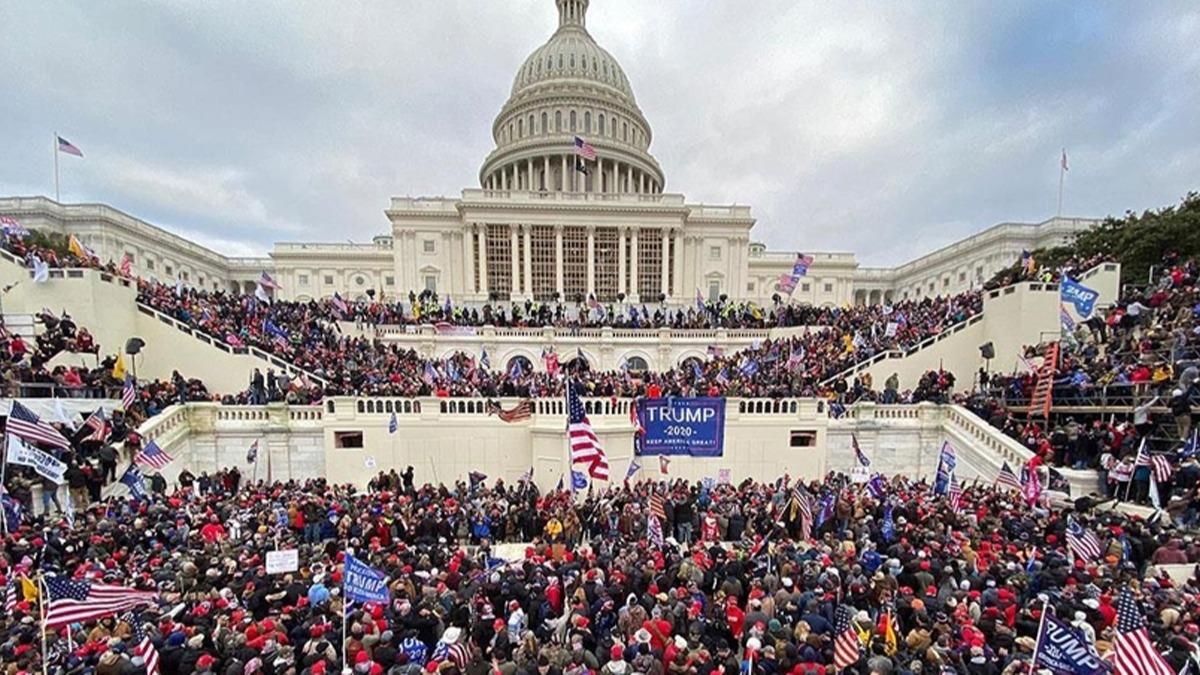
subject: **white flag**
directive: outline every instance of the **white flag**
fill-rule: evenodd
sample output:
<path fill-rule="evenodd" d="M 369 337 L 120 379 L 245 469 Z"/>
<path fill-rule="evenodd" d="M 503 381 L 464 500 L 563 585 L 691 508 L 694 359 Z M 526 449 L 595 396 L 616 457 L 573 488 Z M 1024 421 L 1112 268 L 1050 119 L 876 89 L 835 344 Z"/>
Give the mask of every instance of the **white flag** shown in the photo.
<path fill-rule="evenodd" d="M 270 297 L 261 283 L 256 285 L 255 296 L 258 300 L 269 304 L 271 301 Z"/>
<path fill-rule="evenodd" d="M 44 283 L 48 281 L 49 277 L 49 264 L 36 257 L 33 260 L 33 279 L 35 283 Z"/>
<path fill-rule="evenodd" d="M 65 481 L 64 475 L 66 468 L 65 464 L 47 453 L 29 446 L 16 436 L 10 434 L 6 437 L 8 441 L 8 463 L 31 467 L 40 475 L 60 485 Z"/>

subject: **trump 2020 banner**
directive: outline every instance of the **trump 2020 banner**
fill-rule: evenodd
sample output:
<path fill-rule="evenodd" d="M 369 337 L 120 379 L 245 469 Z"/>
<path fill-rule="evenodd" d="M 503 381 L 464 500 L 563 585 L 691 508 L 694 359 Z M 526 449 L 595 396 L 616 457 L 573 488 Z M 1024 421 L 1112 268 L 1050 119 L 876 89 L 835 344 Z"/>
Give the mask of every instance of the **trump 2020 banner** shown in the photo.
<path fill-rule="evenodd" d="M 722 457 L 725 426 L 725 398 L 693 398 L 671 397 L 655 399 L 639 399 L 637 412 L 641 426 L 644 430 L 640 443 L 640 455 L 688 455 L 702 457 Z"/>

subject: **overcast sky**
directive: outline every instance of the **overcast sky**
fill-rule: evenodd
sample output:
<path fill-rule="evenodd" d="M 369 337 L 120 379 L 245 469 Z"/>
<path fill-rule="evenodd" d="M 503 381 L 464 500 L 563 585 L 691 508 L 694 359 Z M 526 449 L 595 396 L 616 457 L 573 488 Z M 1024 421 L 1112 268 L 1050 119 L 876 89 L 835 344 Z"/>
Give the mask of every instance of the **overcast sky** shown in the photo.
<path fill-rule="evenodd" d="M 865 264 L 896 264 L 1000 221 L 1038 221 L 1054 215 L 1061 148 L 1069 153 L 1064 215 L 1100 216 L 1172 204 L 1200 182 L 1200 3 L 990 2 L 798 2 L 769 0 L 591 0 L 588 30 L 623 65 L 654 134 L 651 150 L 664 168 L 669 192 L 683 192 L 690 202 L 751 204 L 758 223 L 752 235 L 774 249 L 854 251 Z M 230 254 L 265 253 L 273 241 L 364 241 L 388 229 L 383 211 L 392 195 L 453 195 L 476 185 L 480 164 L 493 145 L 489 129 L 524 58 L 551 35 L 557 21 L 553 0 L 428 0 L 424 2 L 75 2 L 0 0 L 0 195 L 53 195 L 52 134 L 56 131 L 82 149 L 86 158 L 61 157 L 63 201 L 106 203 Z"/>

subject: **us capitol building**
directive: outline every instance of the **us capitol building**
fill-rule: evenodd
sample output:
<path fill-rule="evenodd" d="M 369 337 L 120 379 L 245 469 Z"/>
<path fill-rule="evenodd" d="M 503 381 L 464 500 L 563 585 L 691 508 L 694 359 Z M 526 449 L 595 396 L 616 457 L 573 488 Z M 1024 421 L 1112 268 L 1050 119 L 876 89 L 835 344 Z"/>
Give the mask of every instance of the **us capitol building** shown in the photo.
<path fill-rule="evenodd" d="M 458 197 L 393 198 L 385 213 L 392 229 L 369 243 L 276 243 L 267 257 L 228 257 L 104 204 L 60 204 L 43 197 L 0 198 L 0 213 L 17 217 L 26 227 L 75 234 L 105 261 L 130 256 L 136 274 L 206 288 L 251 291 L 264 270 L 279 283 L 278 297 L 303 300 L 333 296 L 334 291 L 356 300 L 374 288 L 386 298 L 426 289 L 449 295 L 457 302 L 479 302 L 491 299 L 577 300 L 593 295 L 601 301 L 688 303 L 698 294 L 770 303 L 780 275 L 790 273 L 797 251 L 773 252 L 751 239 L 755 221 L 749 206 L 694 203 L 667 189 L 666 175 L 650 151 L 652 131 L 619 64 L 586 30 L 587 0 L 557 0 L 558 29 L 523 62 L 491 129 L 496 148 L 482 161 L 477 187 L 464 189 Z M 820 305 L 882 302 L 963 291 L 1013 263 L 1022 250 L 1057 245 L 1096 222 L 1092 219 L 1054 218 L 1041 223 L 1003 223 L 895 268 L 861 268 L 852 253 L 803 251 L 816 259 L 796 287 L 790 301 Z M 577 136 L 595 149 L 594 161 L 577 154 Z"/>

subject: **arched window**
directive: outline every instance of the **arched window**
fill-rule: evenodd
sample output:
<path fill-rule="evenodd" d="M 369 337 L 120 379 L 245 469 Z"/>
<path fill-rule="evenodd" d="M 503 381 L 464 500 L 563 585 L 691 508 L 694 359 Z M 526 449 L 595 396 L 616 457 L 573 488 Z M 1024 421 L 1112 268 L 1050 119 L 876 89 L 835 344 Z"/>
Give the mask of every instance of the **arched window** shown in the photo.
<path fill-rule="evenodd" d="M 591 133 L 591 111 L 584 111 L 584 120 L 583 131 L 586 135 Z"/>
<path fill-rule="evenodd" d="M 524 137 L 524 120 L 519 118 L 518 123 L 518 137 Z"/>
<path fill-rule="evenodd" d="M 563 67 L 563 57 L 561 53 L 558 56 L 558 68 L 561 70 Z"/>
<path fill-rule="evenodd" d="M 622 124 L 622 140 L 628 142 L 628 123 L 626 122 Z"/>
<path fill-rule="evenodd" d="M 529 114 L 528 119 L 527 130 L 529 135 L 531 136 L 535 135 L 535 118 L 533 114 Z"/>
<path fill-rule="evenodd" d="M 569 114 L 569 132 L 576 132 L 577 121 L 576 116 L 576 111 L 572 110 Z"/>
<path fill-rule="evenodd" d="M 609 133 L 610 137 L 615 138 L 616 136 L 616 131 L 617 119 L 618 118 L 614 117 L 610 119 L 610 129 Z"/>
<path fill-rule="evenodd" d="M 541 131 L 542 135 L 546 135 L 549 131 L 548 124 L 548 116 L 546 112 L 541 112 Z"/>
<path fill-rule="evenodd" d="M 555 116 L 555 132 L 562 132 L 562 115 L 561 111 L 556 111 Z"/>
<path fill-rule="evenodd" d="M 573 70 L 575 67 L 575 55 L 572 53 L 570 56 L 569 63 L 569 67 Z"/>
<path fill-rule="evenodd" d="M 644 372 L 648 369 L 648 365 L 645 359 L 640 356 L 635 355 L 625 359 L 625 370 L 632 372 Z"/>
<path fill-rule="evenodd" d="M 598 118 L 598 123 L 597 128 L 600 135 L 604 134 L 606 130 L 605 121 L 605 116 L 603 113 L 599 113 Z"/>
<path fill-rule="evenodd" d="M 515 369 L 519 366 L 521 373 L 527 375 L 533 371 L 533 367 L 531 361 L 523 355 L 517 355 L 510 359 L 506 366 L 506 373 L 513 374 Z"/>

